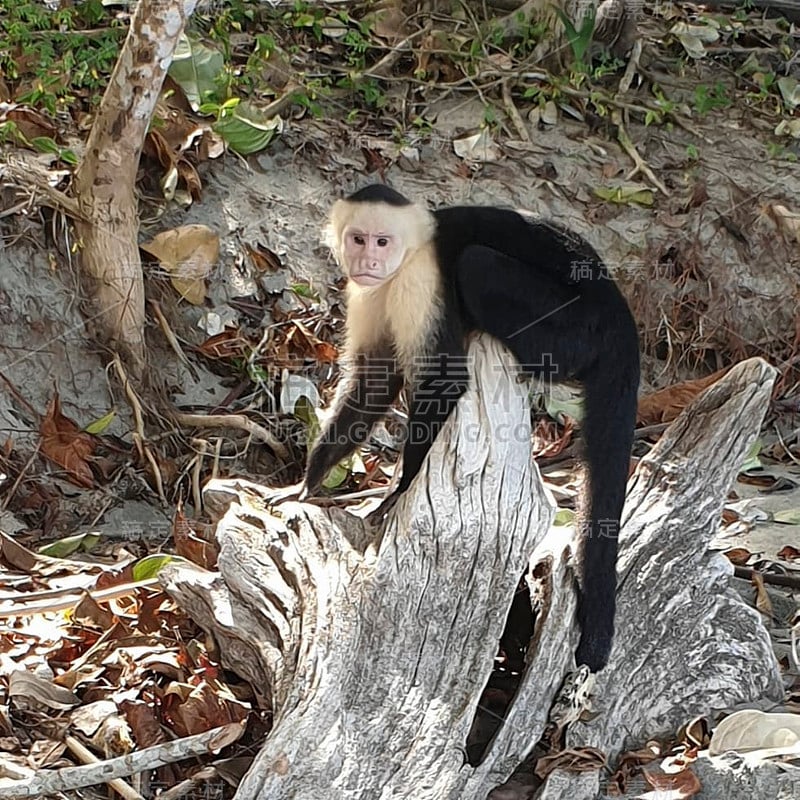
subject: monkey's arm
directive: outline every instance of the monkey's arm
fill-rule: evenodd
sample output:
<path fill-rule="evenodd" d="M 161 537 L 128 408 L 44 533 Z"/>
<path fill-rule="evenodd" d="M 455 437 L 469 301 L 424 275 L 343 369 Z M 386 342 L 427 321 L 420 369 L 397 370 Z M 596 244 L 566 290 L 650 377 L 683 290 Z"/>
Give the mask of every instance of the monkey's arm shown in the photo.
<path fill-rule="evenodd" d="M 358 354 L 354 359 L 350 372 L 344 379 L 335 401 L 335 411 L 309 454 L 304 484 L 303 497 L 317 493 L 330 469 L 365 441 L 374 423 L 383 417 L 401 389 L 404 379 L 393 358 Z"/>
<path fill-rule="evenodd" d="M 397 489 L 397 496 L 405 491 L 419 471 L 425 458 L 441 428 L 469 385 L 469 369 L 460 326 L 443 321 L 436 345 L 431 352 L 416 359 L 413 383 L 409 404 L 409 417 L 407 438 L 403 453 L 403 463 L 402 476 Z"/>

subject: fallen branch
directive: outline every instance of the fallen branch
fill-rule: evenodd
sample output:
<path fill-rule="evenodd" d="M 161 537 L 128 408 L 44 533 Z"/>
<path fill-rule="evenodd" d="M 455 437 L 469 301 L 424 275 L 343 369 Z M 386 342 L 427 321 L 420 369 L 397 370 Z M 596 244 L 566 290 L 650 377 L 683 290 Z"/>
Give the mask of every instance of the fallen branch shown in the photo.
<path fill-rule="evenodd" d="M 215 753 L 240 738 L 245 729 L 245 722 L 236 722 L 191 736 L 163 743 L 95 764 L 63 768 L 55 771 L 44 769 L 38 770 L 28 779 L 10 781 L 0 777 L 0 800 L 13 800 L 17 798 L 36 797 L 74 790 L 90 786 L 107 783 L 114 779 L 148 771 L 189 758 Z"/>
<path fill-rule="evenodd" d="M 210 415 L 179 413 L 175 413 L 175 420 L 180 424 L 187 427 L 204 428 L 235 428 L 246 432 L 256 439 L 268 445 L 278 457 L 288 461 L 290 455 L 288 449 L 267 429 L 245 416 L 240 414 L 223 415 L 223 414 Z"/>

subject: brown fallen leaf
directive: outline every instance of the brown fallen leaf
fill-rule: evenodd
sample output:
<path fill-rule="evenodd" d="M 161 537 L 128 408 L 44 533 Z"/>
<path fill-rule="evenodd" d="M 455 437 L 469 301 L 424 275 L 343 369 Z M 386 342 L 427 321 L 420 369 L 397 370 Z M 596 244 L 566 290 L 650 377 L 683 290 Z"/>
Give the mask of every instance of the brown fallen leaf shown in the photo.
<path fill-rule="evenodd" d="M 91 488 L 96 484 L 88 461 L 97 447 L 97 438 L 81 430 L 77 424 L 62 414 L 59 395 L 56 391 L 40 424 L 41 451 L 44 456 L 65 470 L 69 480 L 82 487 Z"/>
<path fill-rule="evenodd" d="M 260 272 L 275 272 L 282 267 L 280 259 L 272 250 L 261 244 L 257 243 L 256 245 L 244 245 L 256 269 Z"/>
<path fill-rule="evenodd" d="M 201 305 L 205 301 L 206 291 L 205 281 L 219 260 L 219 236 L 206 225 L 193 224 L 182 226 L 160 233 L 150 241 L 141 245 L 141 249 L 158 259 L 161 265 L 170 275 L 171 282 L 175 288 L 186 300 L 194 305 Z"/>
<path fill-rule="evenodd" d="M 794 561 L 800 559 L 800 549 L 791 545 L 785 545 L 777 554 L 778 558 L 788 561 Z"/>
<path fill-rule="evenodd" d="M 166 691 L 163 700 L 164 714 L 172 723 L 172 729 L 181 737 L 203 732 L 233 722 L 242 722 L 247 716 L 250 709 L 249 704 L 239 702 L 224 685 L 216 683 L 212 686 L 209 682 L 203 681 L 198 685 L 194 686 L 171 684 Z"/>
<path fill-rule="evenodd" d="M 545 756 L 537 760 L 535 771 L 536 776 L 543 779 L 550 773 L 556 769 L 561 769 L 571 772 L 588 772 L 602 769 L 606 763 L 606 756 L 601 750 L 591 747 L 565 749 L 552 755 Z"/>
<path fill-rule="evenodd" d="M 7 122 L 13 122 L 20 134 L 29 142 L 36 138 L 42 137 L 53 138 L 57 137 L 58 131 L 51 121 L 32 108 L 25 106 L 13 105 L 4 114 L 0 113 L 0 123 Z"/>
<path fill-rule="evenodd" d="M 724 554 L 733 565 L 738 566 L 746 566 L 749 560 L 752 556 L 752 552 L 747 549 L 742 547 L 732 548 L 724 552 Z"/>
<path fill-rule="evenodd" d="M 773 609 L 772 604 L 766 589 L 764 580 L 762 575 L 754 570 L 751 576 L 751 581 L 755 589 L 756 593 L 755 603 L 756 607 L 765 617 L 767 622 L 773 617 Z"/>
<path fill-rule="evenodd" d="M 722 520 L 725 525 L 729 525 L 739 520 L 740 516 L 737 512 L 731 509 L 725 508 L 722 513 Z"/>
<path fill-rule="evenodd" d="M 703 378 L 681 382 L 644 396 L 639 400 L 637 418 L 637 424 L 644 426 L 651 425 L 673 421 L 700 393 L 724 376 L 731 367 L 726 367 Z"/>
<path fill-rule="evenodd" d="M 608 781 L 608 795 L 621 795 L 627 793 L 631 778 L 640 773 L 643 765 L 651 763 L 662 756 L 664 747 L 658 741 L 650 740 L 643 748 L 623 753 L 617 763 L 617 768 Z"/>
<path fill-rule="evenodd" d="M 574 423 L 571 417 L 566 417 L 563 429 L 563 433 L 559 433 L 559 426 L 552 420 L 539 420 L 535 427 L 533 437 L 533 450 L 537 458 L 546 457 L 553 457 L 559 455 L 571 444 L 574 431 Z"/>
<path fill-rule="evenodd" d="M 644 768 L 643 773 L 645 778 L 655 791 L 652 797 L 657 797 L 661 800 L 681 800 L 694 796 L 701 790 L 702 786 L 696 774 L 689 768 L 675 774 L 663 772 L 658 765 L 651 765 Z M 639 796 L 650 797 L 650 793 Z"/>

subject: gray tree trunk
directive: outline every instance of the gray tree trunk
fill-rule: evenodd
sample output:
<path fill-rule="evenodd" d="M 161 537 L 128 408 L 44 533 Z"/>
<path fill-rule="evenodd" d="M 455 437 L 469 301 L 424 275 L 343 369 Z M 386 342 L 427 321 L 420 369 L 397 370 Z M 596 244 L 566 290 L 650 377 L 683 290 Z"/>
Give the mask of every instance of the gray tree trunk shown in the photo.
<path fill-rule="evenodd" d="M 497 344 L 484 337 L 473 344 L 475 382 L 439 436 L 420 475 L 379 531 L 343 511 L 292 503 L 268 509 L 269 489 L 238 481 L 218 482 L 208 488 L 205 499 L 223 513 L 217 533 L 221 548 L 218 574 L 174 566 L 162 572 L 171 593 L 218 641 L 225 665 L 247 678 L 274 712 L 274 726 L 237 793 L 238 798 L 321 800 L 484 798 L 513 771 L 543 736 L 559 688 L 574 667 L 576 597 L 571 537 L 565 528 L 549 528 L 552 512 L 530 454 L 526 385 L 517 381 L 512 360 Z M 720 519 L 723 499 L 758 429 L 776 372 L 758 358 L 738 366 L 688 408 L 639 467 L 629 490 L 619 568 L 618 635 L 610 664 L 596 681 L 594 705 L 602 713 L 590 723 L 574 723 L 567 733 L 572 744 L 592 743 L 613 757 L 624 748 L 677 728 L 689 715 L 781 693 L 777 667 L 762 620 L 727 587 L 732 567 L 705 548 Z M 502 725 L 477 768 L 465 763 L 465 745 L 518 581 L 527 568 L 537 606 L 537 622 L 524 675 Z M 600 778 L 555 772 L 542 789 L 561 797 L 592 797 Z"/>
<path fill-rule="evenodd" d="M 162 85 L 187 18 L 191 15 L 197 0 L 140 0 L 131 19 L 129 32 L 100 105 L 86 144 L 85 153 L 75 174 L 74 189 L 80 212 L 74 223 L 81 243 L 81 266 L 91 307 L 89 322 L 99 338 L 123 353 L 133 374 L 142 375 L 145 362 L 144 333 L 144 290 L 137 236 L 139 222 L 135 183 L 141 150 Z"/>

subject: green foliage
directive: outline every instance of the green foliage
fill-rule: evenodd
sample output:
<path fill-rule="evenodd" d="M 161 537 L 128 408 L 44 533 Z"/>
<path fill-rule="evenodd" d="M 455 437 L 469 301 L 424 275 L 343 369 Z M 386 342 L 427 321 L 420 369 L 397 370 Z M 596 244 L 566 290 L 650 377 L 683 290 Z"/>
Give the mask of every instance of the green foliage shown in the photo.
<path fill-rule="evenodd" d="M 63 105 L 71 104 L 79 93 L 87 95 L 90 102 L 96 101 L 115 63 L 125 30 L 116 20 L 114 11 L 106 9 L 99 0 L 85 0 L 53 10 L 42 3 L 31 0 L 2 0 L 0 18 L 0 71 L 11 85 L 18 84 L 21 90 L 13 97 L 16 101 L 43 108 L 53 114 Z"/>
<path fill-rule="evenodd" d="M 71 150 L 60 146 L 50 137 L 35 137 L 29 141 L 22 133 L 14 121 L 8 121 L 0 124 L 0 144 L 12 143 L 28 147 L 42 153 L 51 153 L 65 163 L 75 166 L 78 162 L 77 155 Z"/>
<path fill-rule="evenodd" d="M 694 109 L 701 117 L 713 110 L 728 107 L 732 104 L 732 101 L 727 95 L 726 89 L 721 82 L 717 82 L 712 88 L 702 83 L 696 87 L 693 102 Z"/>
<path fill-rule="evenodd" d="M 574 69 L 578 71 L 585 71 L 586 68 L 584 58 L 588 51 L 591 44 L 595 26 L 596 11 L 594 7 L 587 8 L 585 14 L 580 23 L 580 28 L 576 28 L 571 19 L 559 7 L 552 7 L 564 27 L 567 40 L 570 45 L 575 62 Z"/>

